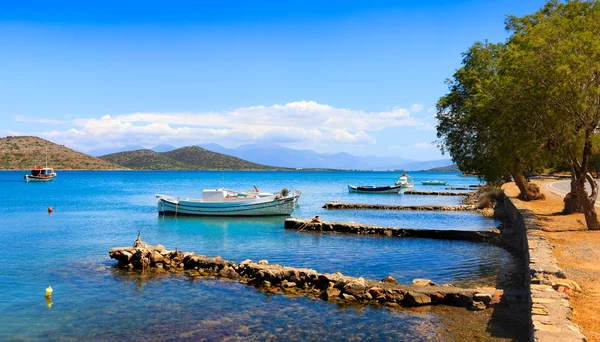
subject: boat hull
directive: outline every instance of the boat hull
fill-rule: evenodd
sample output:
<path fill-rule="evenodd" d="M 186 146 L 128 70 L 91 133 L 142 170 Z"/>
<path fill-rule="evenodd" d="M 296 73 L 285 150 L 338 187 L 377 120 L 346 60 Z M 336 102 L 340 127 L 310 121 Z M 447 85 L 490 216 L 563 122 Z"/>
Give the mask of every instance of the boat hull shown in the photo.
<path fill-rule="evenodd" d="M 57 176 L 55 175 L 44 177 L 35 176 L 29 175 L 25 175 L 24 179 L 25 177 L 26 182 L 46 182 L 51 181 Z"/>
<path fill-rule="evenodd" d="M 158 210 L 159 214 L 168 215 L 210 216 L 289 216 L 295 210 L 299 195 L 295 195 L 283 198 L 276 198 L 268 200 L 251 201 L 244 203 L 205 203 L 198 201 L 182 201 L 166 196 L 161 196 L 157 195 Z"/>
<path fill-rule="evenodd" d="M 398 194 L 402 187 L 403 186 L 399 185 L 379 187 L 368 187 L 356 186 L 348 185 L 348 188 L 349 192 L 354 193 L 365 193 L 378 194 L 390 193 Z"/>
<path fill-rule="evenodd" d="M 437 181 L 424 181 L 423 180 L 422 185 L 439 186 L 444 186 L 448 185 L 447 182 Z"/>

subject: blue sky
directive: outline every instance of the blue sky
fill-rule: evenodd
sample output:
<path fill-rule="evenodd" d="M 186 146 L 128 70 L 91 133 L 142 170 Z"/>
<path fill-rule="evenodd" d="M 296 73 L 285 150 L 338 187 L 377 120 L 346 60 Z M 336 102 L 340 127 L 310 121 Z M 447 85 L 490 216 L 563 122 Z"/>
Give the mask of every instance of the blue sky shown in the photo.
<path fill-rule="evenodd" d="M 38 1 L 4 2 L 0 16 L 0 136 L 34 134 L 85 152 L 94 148 L 139 144 L 150 147 L 164 142 L 177 146 L 211 142 L 230 147 L 253 142 L 275 142 L 289 147 L 313 149 L 322 152 L 347 152 L 359 155 L 397 156 L 418 160 L 436 159 L 442 156 L 430 143 L 436 139 L 432 111 L 438 98 L 447 91 L 444 82 L 460 65 L 461 53 L 477 40 L 501 41 L 505 39 L 504 20 L 506 14 L 524 15 L 538 10 L 545 1 L 523 0 L 485 1 L 243 1 L 178 2 Z"/>

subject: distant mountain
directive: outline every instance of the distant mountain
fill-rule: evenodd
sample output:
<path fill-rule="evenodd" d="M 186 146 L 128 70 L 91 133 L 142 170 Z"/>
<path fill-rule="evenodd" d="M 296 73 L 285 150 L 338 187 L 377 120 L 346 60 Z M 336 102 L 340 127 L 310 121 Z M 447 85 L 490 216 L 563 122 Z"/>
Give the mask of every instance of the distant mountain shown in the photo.
<path fill-rule="evenodd" d="M 151 148 L 149 149 L 155 152 L 168 152 L 176 149 L 171 145 L 167 144 L 161 144 Z"/>
<path fill-rule="evenodd" d="M 426 171 L 441 172 L 453 172 L 460 171 L 460 170 L 456 164 L 451 164 L 453 165 L 450 165 L 442 167 L 438 167 L 432 168 Z"/>
<path fill-rule="evenodd" d="M 114 153 L 144 149 L 144 147 L 139 145 L 128 145 L 120 147 L 100 148 L 91 150 L 86 153 L 93 156 L 101 156 Z"/>
<path fill-rule="evenodd" d="M 196 145 L 208 150 L 233 156 L 256 163 L 292 168 L 320 168 L 354 170 L 395 170 L 400 169 L 409 171 L 414 170 L 422 170 L 437 167 L 446 166 L 452 163 L 450 159 L 446 159 L 429 161 L 414 161 L 398 157 L 382 157 L 368 156 L 366 157 L 356 156 L 346 153 L 326 154 L 317 152 L 310 150 L 301 150 L 286 148 L 273 143 L 261 144 L 250 144 L 242 145 L 237 148 L 226 148 L 216 143 Z"/>
<path fill-rule="evenodd" d="M 282 168 L 262 165 L 219 153 L 213 152 L 206 149 L 195 146 L 190 146 L 167 152 L 155 152 L 147 149 L 117 153 L 101 156 L 101 159 L 133 169 L 164 170 L 219 170 L 223 169 L 232 170 L 274 170 Z"/>
<path fill-rule="evenodd" d="M 94 170 L 117 169 L 123 169 L 123 167 L 101 159 L 93 157 L 83 153 L 75 151 L 66 147 L 41 138 L 30 136 L 14 136 L 12 137 L 0 138 L 0 169 L 30 169 L 37 166 L 45 165 L 46 159 L 46 147 L 48 152 L 48 166 L 57 169 L 73 169 Z"/>

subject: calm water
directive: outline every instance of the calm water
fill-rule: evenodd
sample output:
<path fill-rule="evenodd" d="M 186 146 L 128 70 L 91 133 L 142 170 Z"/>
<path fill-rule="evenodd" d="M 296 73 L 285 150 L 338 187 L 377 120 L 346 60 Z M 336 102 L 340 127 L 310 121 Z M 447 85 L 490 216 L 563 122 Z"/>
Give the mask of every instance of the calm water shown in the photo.
<path fill-rule="evenodd" d="M 0 340 L 163 339 L 171 337 L 194 340 L 247 339 L 320 339 L 329 338 L 424 339 L 433 337 L 441 319 L 434 313 L 414 314 L 404 311 L 368 308 L 341 309 L 336 305 L 310 299 L 264 294 L 240 284 L 209 280 L 191 280 L 183 276 L 166 276 L 144 281 L 115 272 L 107 253 L 111 247 L 131 244 L 139 231 L 146 242 L 237 261 L 266 259 L 270 262 L 375 279 L 390 275 L 402 282 L 409 282 L 414 278 L 429 278 L 439 283 L 477 282 L 494 285 L 500 265 L 516 262 L 504 249 L 483 244 L 416 239 L 396 239 L 339 235 L 317 235 L 283 230 L 283 218 L 164 218 L 157 215 L 154 194 L 160 193 L 183 197 L 198 197 L 202 189 L 220 187 L 222 172 L 59 172 L 57 179 L 49 183 L 25 183 L 22 179 L 23 172 L 0 172 L 0 194 L 6 201 L 0 208 L 0 257 L 3 262 L 0 272 Z M 370 211 L 326 211 L 320 207 L 330 200 L 370 203 L 409 204 L 457 204 L 461 198 L 424 196 L 347 194 L 347 184 L 392 184 L 399 174 L 382 172 L 224 172 L 225 187 L 244 191 L 255 185 L 265 191 L 277 192 L 283 187 L 302 190 L 303 194 L 296 216 L 301 217 L 319 215 L 326 220 L 350 221 L 425 229 L 488 229 L 498 223 L 471 213 L 445 213 Z M 459 186 L 478 183 L 474 177 L 459 177 L 456 173 L 411 173 L 417 181 L 435 178 Z M 48 309 L 42 293 L 49 284 L 54 290 L 52 309 Z M 48 206 L 55 208 L 51 216 L 46 211 Z"/>

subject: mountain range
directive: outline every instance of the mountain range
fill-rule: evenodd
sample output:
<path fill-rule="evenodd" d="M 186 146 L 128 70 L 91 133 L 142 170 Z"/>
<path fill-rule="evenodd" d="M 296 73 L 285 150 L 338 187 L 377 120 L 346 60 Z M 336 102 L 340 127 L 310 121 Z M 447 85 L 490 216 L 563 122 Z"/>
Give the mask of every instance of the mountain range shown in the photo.
<path fill-rule="evenodd" d="M 189 146 L 165 152 L 157 152 L 147 149 L 114 153 L 99 157 L 106 161 L 132 169 L 155 170 L 220 170 L 224 169 L 233 170 L 279 170 L 283 168 L 258 164 L 227 155 L 215 152 L 196 146 Z"/>
<path fill-rule="evenodd" d="M 256 164 L 271 165 L 286 168 L 303 168 L 353 170 L 424 170 L 452 165 L 452 160 L 444 159 L 425 161 L 416 161 L 399 157 L 356 156 L 345 152 L 332 154 L 320 153 L 310 150 L 303 150 L 287 148 L 274 143 L 247 144 L 234 148 L 227 148 L 215 143 L 208 143 L 195 145 L 206 150 L 239 158 Z M 162 144 L 151 148 L 146 149 L 138 145 L 130 145 L 116 148 L 97 149 L 87 152 L 92 155 L 101 156 L 108 154 L 145 149 L 156 152 L 168 152 L 176 149 L 172 145 Z"/>
<path fill-rule="evenodd" d="M 233 156 L 256 163 L 292 168 L 318 168 L 352 170 L 404 170 L 408 171 L 417 170 L 425 170 L 438 167 L 450 166 L 453 162 L 449 159 L 443 159 L 427 161 L 415 161 L 399 157 L 395 157 L 355 156 L 345 152 L 332 154 L 320 153 L 310 150 L 300 150 L 283 147 L 273 143 L 251 144 L 242 145 L 236 148 L 227 148 L 217 144 L 212 143 L 196 145 L 208 150 Z"/>

